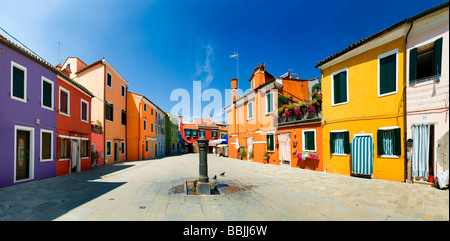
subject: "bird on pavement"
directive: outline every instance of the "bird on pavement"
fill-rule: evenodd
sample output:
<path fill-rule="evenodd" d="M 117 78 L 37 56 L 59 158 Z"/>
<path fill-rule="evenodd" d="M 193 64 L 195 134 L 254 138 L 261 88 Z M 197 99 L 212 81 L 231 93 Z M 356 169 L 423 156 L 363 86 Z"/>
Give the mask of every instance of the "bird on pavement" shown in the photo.
<path fill-rule="evenodd" d="M 215 181 L 217 178 L 216 174 L 213 178 Z"/>
<path fill-rule="evenodd" d="M 224 172 L 220 174 L 220 176 L 224 176 L 225 174 L 225 172 Z"/>

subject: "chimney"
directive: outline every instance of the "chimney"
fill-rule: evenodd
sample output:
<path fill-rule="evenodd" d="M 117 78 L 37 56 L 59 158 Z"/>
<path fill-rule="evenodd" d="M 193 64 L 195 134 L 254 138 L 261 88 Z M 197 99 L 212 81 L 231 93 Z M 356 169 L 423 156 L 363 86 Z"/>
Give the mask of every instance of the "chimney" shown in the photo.
<path fill-rule="evenodd" d="M 233 78 L 232 80 L 231 78 L 231 89 L 237 89 L 237 78 Z"/>

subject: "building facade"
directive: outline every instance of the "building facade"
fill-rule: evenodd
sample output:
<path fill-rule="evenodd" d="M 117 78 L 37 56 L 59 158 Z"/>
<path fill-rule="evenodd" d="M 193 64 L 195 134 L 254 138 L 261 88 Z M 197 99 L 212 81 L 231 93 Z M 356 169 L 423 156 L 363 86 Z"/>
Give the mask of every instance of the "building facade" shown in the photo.
<path fill-rule="evenodd" d="M 449 123 L 448 119 L 449 101 L 449 7 L 447 3 L 415 16 L 410 20 L 411 28 L 407 36 L 406 55 L 406 104 L 406 124 L 407 138 L 408 174 L 407 181 L 433 182 L 437 174 L 441 173 L 449 169 L 449 148 L 448 144 L 449 134 Z"/>
<path fill-rule="evenodd" d="M 127 108 L 126 101 L 127 95 L 128 81 L 120 75 L 120 73 L 104 58 L 89 65 L 86 64 L 78 58 L 69 56 L 61 68 L 65 69 L 68 65 L 71 71 L 70 77 L 88 89 L 96 97 L 91 100 L 91 120 L 94 122 L 98 121 L 102 122 L 103 134 L 104 154 L 105 164 L 124 161 L 127 160 L 126 149 L 126 124 Z"/>
<path fill-rule="evenodd" d="M 179 130 L 179 118 L 176 116 L 170 113 L 166 112 L 165 121 L 165 134 L 166 140 L 165 138 L 166 149 L 168 154 L 176 154 L 180 152 L 179 135 L 178 136 Z"/>
<path fill-rule="evenodd" d="M 10 186 L 18 183 L 47 178 L 55 176 L 56 136 L 56 113 L 57 109 L 56 100 L 57 75 L 59 72 L 49 64 L 0 35 L 0 69 L 2 78 L 0 112 L 0 157 L 0 187 Z"/>

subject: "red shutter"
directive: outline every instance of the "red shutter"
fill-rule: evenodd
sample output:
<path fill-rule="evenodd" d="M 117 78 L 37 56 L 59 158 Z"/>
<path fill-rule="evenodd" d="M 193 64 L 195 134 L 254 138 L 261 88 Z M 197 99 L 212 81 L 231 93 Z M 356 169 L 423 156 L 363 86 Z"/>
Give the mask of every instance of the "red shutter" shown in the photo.
<path fill-rule="evenodd" d="M 66 92 L 62 91 L 60 91 L 60 111 L 64 113 L 68 113 L 68 96 Z"/>

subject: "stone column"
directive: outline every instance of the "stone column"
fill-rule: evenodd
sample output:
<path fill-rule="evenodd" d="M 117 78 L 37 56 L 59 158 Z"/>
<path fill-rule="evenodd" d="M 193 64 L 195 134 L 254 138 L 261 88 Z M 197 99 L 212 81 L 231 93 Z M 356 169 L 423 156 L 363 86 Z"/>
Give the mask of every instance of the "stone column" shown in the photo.
<path fill-rule="evenodd" d="M 201 136 L 201 137 L 197 139 L 199 150 L 199 176 L 197 184 L 197 194 L 202 195 L 210 195 L 211 193 L 211 185 L 209 182 L 208 174 L 207 157 L 208 144 L 209 140 L 203 136 Z"/>

